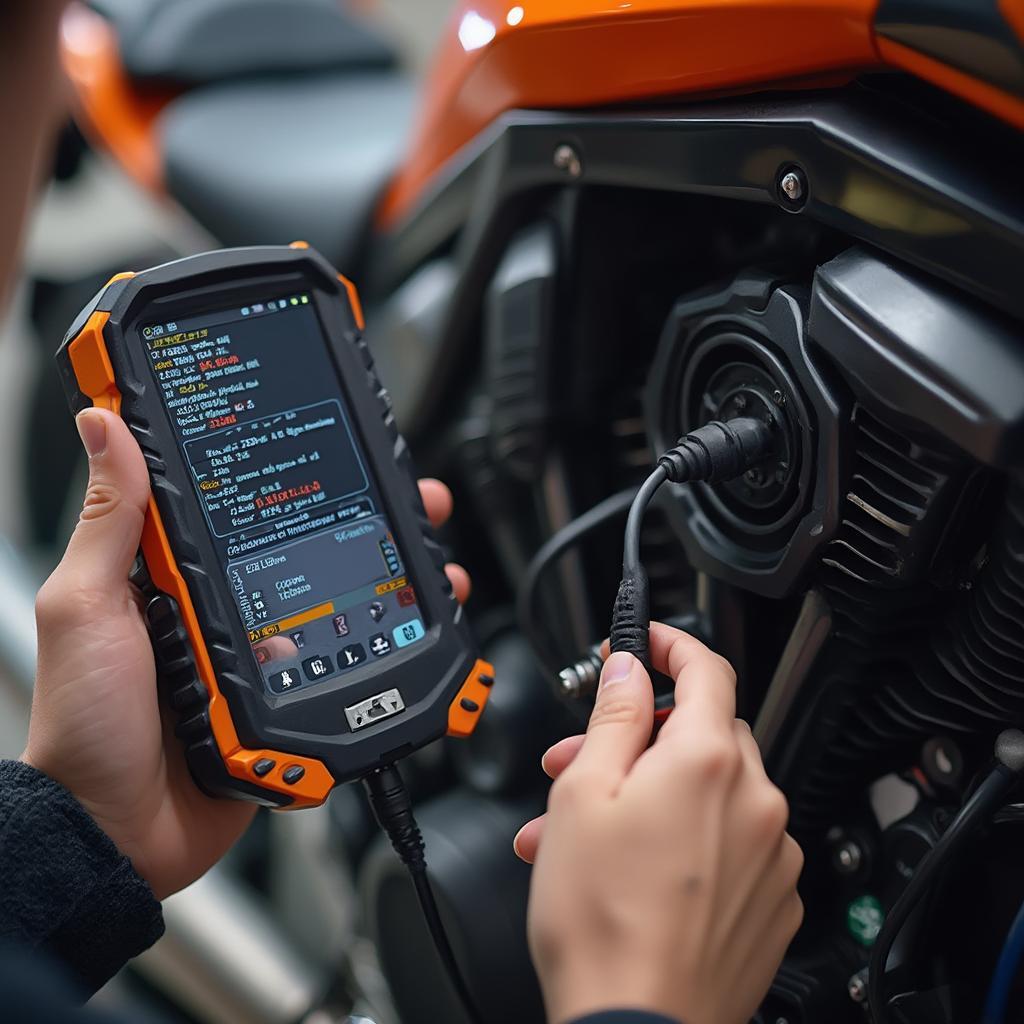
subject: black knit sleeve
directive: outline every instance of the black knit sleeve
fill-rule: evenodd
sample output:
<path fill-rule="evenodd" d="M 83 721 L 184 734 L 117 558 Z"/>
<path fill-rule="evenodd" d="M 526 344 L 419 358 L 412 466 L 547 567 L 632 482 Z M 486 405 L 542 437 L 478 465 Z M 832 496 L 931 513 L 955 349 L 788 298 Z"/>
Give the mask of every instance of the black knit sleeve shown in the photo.
<path fill-rule="evenodd" d="M 67 789 L 44 774 L 20 762 L 0 761 L 0 940 L 50 953 L 64 962 L 90 993 L 100 987 L 127 961 L 153 944 L 163 933 L 162 913 L 151 889 Z"/>

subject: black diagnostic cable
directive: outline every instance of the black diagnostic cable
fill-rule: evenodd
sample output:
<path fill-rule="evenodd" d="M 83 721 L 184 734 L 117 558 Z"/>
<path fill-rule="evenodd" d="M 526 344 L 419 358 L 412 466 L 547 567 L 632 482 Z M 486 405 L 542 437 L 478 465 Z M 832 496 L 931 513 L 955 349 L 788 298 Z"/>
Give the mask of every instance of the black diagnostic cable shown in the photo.
<path fill-rule="evenodd" d="M 902 893 L 886 916 L 872 948 L 868 974 L 868 1003 L 873 1024 L 888 1024 L 891 1018 L 885 986 L 885 972 L 890 953 L 896 940 L 911 914 L 938 875 L 951 861 L 981 825 L 992 819 L 1024 772 L 1024 733 L 1010 728 L 999 735 L 995 745 L 996 764 L 976 788 L 936 844 L 922 859 Z"/>
<path fill-rule="evenodd" d="M 362 779 L 376 821 L 387 836 L 400 859 L 407 868 L 432 939 L 450 981 L 471 1024 L 483 1024 L 483 1019 L 455 957 L 427 873 L 424 841 L 413 813 L 411 800 L 397 766 L 392 764 L 374 770 Z"/>
<path fill-rule="evenodd" d="M 631 652 L 651 672 L 649 649 L 649 582 L 640 557 L 641 528 L 646 511 L 656 492 L 665 482 L 682 483 L 723 481 L 738 477 L 770 454 L 773 442 L 772 427 L 767 423 L 748 416 L 726 421 L 712 421 L 683 437 L 658 459 L 658 466 L 642 484 L 631 505 L 625 531 L 623 554 L 623 572 L 614 606 L 610 638 L 610 650 Z"/>
<path fill-rule="evenodd" d="M 540 580 L 552 564 L 590 532 L 626 513 L 633 501 L 636 491 L 631 487 L 611 495 L 561 528 L 544 543 L 531 560 L 519 588 L 517 599 L 517 617 L 520 627 L 542 665 L 555 677 L 562 666 L 557 655 L 536 617 L 536 606 Z"/>

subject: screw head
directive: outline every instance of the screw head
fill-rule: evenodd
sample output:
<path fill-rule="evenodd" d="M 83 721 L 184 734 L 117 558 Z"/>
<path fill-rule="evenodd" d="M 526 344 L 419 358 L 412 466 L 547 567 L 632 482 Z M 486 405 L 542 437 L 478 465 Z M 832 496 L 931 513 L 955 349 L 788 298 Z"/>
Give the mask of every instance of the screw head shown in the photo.
<path fill-rule="evenodd" d="M 780 199 L 784 205 L 792 209 L 801 206 L 806 199 L 807 191 L 806 179 L 802 171 L 798 168 L 791 168 L 780 175 L 777 182 L 777 187 Z"/>
<path fill-rule="evenodd" d="M 851 976 L 848 982 L 848 993 L 851 1000 L 855 1003 L 865 1003 L 868 993 L 867 982 L 864 971 L 860 971 Z"/>
<path fill-rule="evenodd" d="M 582 164 L 578 153 L 571 145 L 564 143 L 556 147 L 553 156 L 553 163 L 556 168 L 565 171 L 571 178 L 580 178 L 582 171 Z"/>
<path fill-rule="evenodd" d="M 773 390 L 771 397 L 774 404 L 778 406 L 785 404 L 785 393 L 780 389 L 777 388 Z"/>
<path fill-rule="evenodd" d="M 798 201 L 804 194 L 803 184 L 796 172 L 790 171 L 783 176 L 780 182 L 780 186 L 785 195 L 791 200 Z"/>
<path fill-rule="evenodd" d="M 834 866 L 839 873 L 845 875 L 855 874 L 861 865 L 863 857 L 860 847 L 851 840 L 847 840 L 838 846 L 834 852 L 833 859 Z"/>

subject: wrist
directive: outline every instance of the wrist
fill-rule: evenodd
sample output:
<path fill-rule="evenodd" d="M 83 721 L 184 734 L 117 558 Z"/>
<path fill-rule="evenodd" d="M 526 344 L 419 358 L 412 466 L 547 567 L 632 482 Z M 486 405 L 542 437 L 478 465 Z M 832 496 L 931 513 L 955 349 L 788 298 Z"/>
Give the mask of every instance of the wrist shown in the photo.
<path fill-rule="evenodd" d="M 634 957 L 625 954 L 621 963 L 614 966 L 591 964 L 576 970 L 558 972 L 560 976 L 541 979 L 550 1024 L 605 1024 L 600 1016 L 608 1016 L 608 1024 L 615 1024 L 613 1011 L 628 1010 L 652 1015 L 659 1023 L 674 1024 L 681 1021 L 680 1006 L 683 1001 L 680 981 L 670 970 L 664 977 L 650 967 L 650 962 L 635 964 Z"/>
<path fill-rule="evenodd" d="M 19 763 L 45 776 L 64 789 L 74 800 L 96 828 L 113 844 L 119 854 L 127 858 L 136 874 L 149 886 L 158 901 L 162 900 L 167 894 L 153 879 L 131 844 L 123 842 L 123 838 L 97 810 L 93 803 L 82 793 L 76 790 L 64 776 L 65 775 L 53 761 L 33 747 L 31 742 L 18 759 Z"/>

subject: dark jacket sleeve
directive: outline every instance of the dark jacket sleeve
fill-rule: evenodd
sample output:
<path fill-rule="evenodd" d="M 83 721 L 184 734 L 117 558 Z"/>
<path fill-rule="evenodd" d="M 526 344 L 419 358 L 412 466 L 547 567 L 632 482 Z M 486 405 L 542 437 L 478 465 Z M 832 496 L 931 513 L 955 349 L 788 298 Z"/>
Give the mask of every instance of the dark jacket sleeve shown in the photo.
<path fill-rule="evenodd" d="M 83 993 L 57 964 L 38 954 L 0 945 L 0 1018 L 4 1024 L 144 1024 L 152 1018 L 140 1016 L 140 1012 L 133 1007 L 131 1020 L 94 1006 L 83 1008 L 77 1005 L 83 1000 Z"/>
<path fill-rule="evenodd" d="M 577 1020 L 572 1024 L 683 1024 L 678 1019 L 666 1017 L 661 1014 L 638 1010 L 610 1010 L 588 1015 Z"/>
<path fill-rule="evenodd" d="M 44 774 L 20 762 L 0 761 L 0 941 L 43 951 L 63 961 L 89 994 L 97 989 L 132 958 L 153 944 L 163 933 L 162 913 L 151 889 L 67 789 Z"/>

